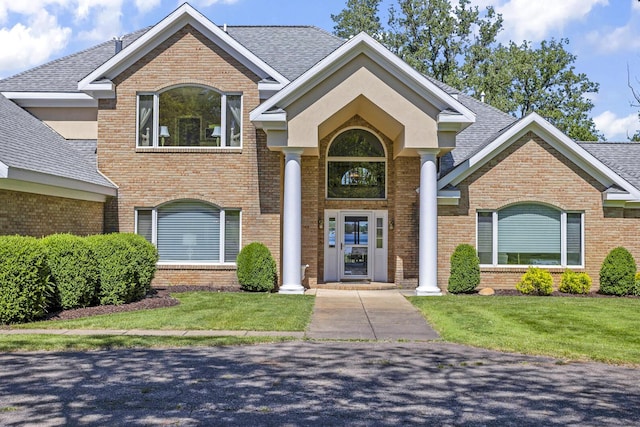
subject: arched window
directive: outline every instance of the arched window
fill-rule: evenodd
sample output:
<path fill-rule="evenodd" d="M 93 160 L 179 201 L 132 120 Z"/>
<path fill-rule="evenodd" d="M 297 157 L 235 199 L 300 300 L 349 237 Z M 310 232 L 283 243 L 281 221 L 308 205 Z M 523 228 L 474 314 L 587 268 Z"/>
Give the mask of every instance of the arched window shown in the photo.
<path fill-rule="evenodd" d="M 582 236 L 583 213 L 577 212 L 565 212 L 543 204 L 527 203 L 514 205 L 495 211 L 478 212 L 477 221 L 477 248 L 481 264 L 498 265 L 532 265 L 581 266 L 583 261 Z"/>
<path fill-rule="evenodd" d="M 338 199 L 386 199 L 386 157 L 384 147 L 380 140 L 371 132 L 361 129 L 350 129 L 338 135 L 331 144 L 328 151 L 327 164 L 327 197 Z"/>
<path fill-rule="evenodd" d="M 239 147 L 241 143 L 241 96 L 237 94 L 225 94 L 204 86 L 179 86 L 157 93 L 138 94 L 138 146 L 173 147 L 181 146 L 192 147 Z"/>
<path fill-rule="evenodd" d="M 204 202 L 188 200 L 180 200 L 163 205 L 155 209 L 140 209 L 136 210 L 137 218 L 137 233 L 142 235 L 157 246 L 159 254 L 160 262 L 216 263 L 224 263 L 235 262 L 240 246 L 240 210 L 223 210 Z"/>

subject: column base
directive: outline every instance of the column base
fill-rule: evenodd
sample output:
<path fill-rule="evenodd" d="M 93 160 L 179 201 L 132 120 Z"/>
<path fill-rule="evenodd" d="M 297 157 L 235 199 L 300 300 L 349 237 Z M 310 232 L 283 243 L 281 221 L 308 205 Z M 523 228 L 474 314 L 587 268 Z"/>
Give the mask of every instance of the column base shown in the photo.
<path fill-rule="evenodd" d="M 281 294 L 295 294 L 300 295 L 304 294 L 305 290 L 305 288 L 301 285 L 296 285 L 291 284 L 287 285 L 284 285 L 279 288 L 278 293 Z"/>
<path fill-rule="evenodd" d="M 441 291 L 438 287 L 433 288 L 431 287 L 419 287 L 417 288 L 416 289 L 416 296 L 441 296 L 443 295 Z"/>

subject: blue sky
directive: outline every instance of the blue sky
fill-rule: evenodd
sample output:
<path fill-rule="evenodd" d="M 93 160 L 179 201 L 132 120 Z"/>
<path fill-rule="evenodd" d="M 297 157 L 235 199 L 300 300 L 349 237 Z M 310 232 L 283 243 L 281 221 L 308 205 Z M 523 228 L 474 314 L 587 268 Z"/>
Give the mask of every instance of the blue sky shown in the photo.
<path fill-rule="evenodd" d="M 472 0 L 473 4 L 483 7 L 492 4 L 504 17 L 504 30 L 499 37 L 501 41 L 539 41 L 544 39 L 565 37 L 570 39 L 569 50 L 577 56 L 576 71 L 585 74 L 600 85 L 600 93 L 591 95 L 595 105 L 592 114 L 599 130 L 603 132 L 608 140 L 625 140 L 640 127 L 637 114 L 639 109 L 631 105 L 633 98 L 627 83 L 627 66 L 633 83 L 640 91 L 640 57 L 640 3 L 636 0 Z M 0 0 L 0 77 L 7 77 L 21 71 L 112 38 L 156 23 L 182 3 L 174 0 Z M 331 31 L 334 25 L 330 15 L 340 13 L 347 0 L 192 0 L 191 4 L 218 25 L 313 25 Z M 381 11 L 385 16 L 388 5 L 394 0 L 383 0 Z"/>

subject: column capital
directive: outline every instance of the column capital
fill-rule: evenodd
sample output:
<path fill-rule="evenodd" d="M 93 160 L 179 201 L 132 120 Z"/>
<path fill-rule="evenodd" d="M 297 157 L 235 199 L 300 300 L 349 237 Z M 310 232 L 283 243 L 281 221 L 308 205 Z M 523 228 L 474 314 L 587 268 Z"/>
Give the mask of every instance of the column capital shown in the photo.
<path fill-rule="evenodd" d="M 283 147 L 282 150 L 283 154 L 287 157 L 298 157 L 298 158 L 302 155 L 304 151 L 304 147 Z"/>
<path fill-rule="evenodd" d="M 438 148 L 423 148 L 425 149 L 420 149 L 416 150 L 421 159 L 430 158 L 435 159 L 440 152 L 441 150 Z"/>

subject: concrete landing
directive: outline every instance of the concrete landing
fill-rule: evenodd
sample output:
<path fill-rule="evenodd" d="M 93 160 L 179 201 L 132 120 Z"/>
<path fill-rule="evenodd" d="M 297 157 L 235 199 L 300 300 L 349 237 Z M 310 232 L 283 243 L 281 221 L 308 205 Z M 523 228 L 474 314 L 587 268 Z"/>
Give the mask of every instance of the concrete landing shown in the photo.
<path fill-rule="evenodd" d="M 406 300 L 399 290 L 345 290 L 315 289 L 316 299 L 311 322 L 305 336 L 310 339 L 367 340 L 414 340 L 425 341 L 439 339 L 438 335 L 414 306 Z"/>

